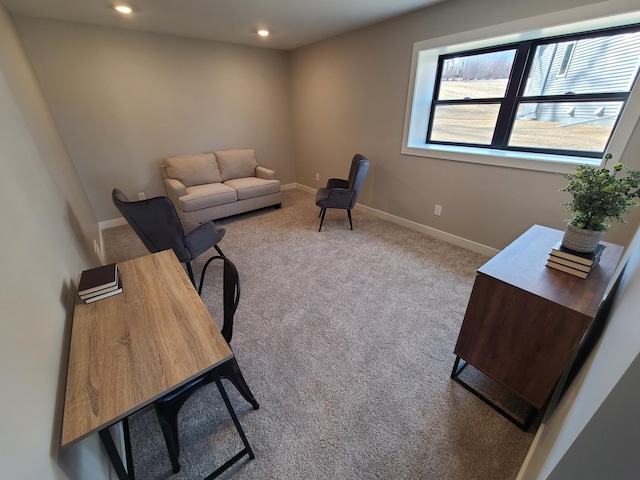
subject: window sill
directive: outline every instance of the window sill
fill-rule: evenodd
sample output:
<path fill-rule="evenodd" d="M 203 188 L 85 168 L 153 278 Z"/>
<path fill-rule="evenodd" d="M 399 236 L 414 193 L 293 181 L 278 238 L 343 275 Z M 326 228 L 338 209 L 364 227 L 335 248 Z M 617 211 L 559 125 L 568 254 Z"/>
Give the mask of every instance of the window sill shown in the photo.
<path fill-rule="evenodd" d="M 470 147 L 443 145 L 411 144 L 402 148 L 402 154 L 440 159 L 505 167 L 556 173 L 573 173 L 577 165 L 587 164 L 599 167 L 601 163 L 600 159 L 581 157 L 530 153 L 522 152 L 486 149 Z"/>

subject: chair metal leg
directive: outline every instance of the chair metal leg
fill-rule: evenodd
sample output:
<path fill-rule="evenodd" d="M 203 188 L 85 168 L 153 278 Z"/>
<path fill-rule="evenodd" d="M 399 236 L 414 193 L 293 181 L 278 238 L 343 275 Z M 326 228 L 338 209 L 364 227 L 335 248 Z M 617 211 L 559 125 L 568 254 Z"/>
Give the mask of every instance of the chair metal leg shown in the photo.
<path fill-rule="evenodd" d="M 347 212 L 350 225 L 350 230 L 353 230 L 352 220 L 351 211 L 350 209 L 347 209 Z"/>
<path fill-rule="evenodd" d="M 178 414 L 184 403 L 195 393 L 203 387 L 213 381 L 213 377 L 209 373 L 204 375 L 162 398 L 154 402 L 155 411 L 161 428 L 171 463 L 173 473 L 178 473 L 181 468 L 179 461 L 180 447 L 179 443 Z"/>
<path fill-rule="evenodd" d="M 254 410 L 259 409 L 259 405 L 248 386 L 242 374 L 236 359 L 234 356 L 233 358 L 224 363 L 217 368 L 216 371 L 220 378 L 226 378 L 231 382 L 245 399 L 248 402 L 252 405 Z"/>
<path fill-rule="evenodd" d="M 222 258 L 222 260 L 226 258 L 217 245 L 213 247 L 221 254 L 218 256 L 213 256 L 206 261 L 201 272 L 200 281 L 198 289 L 198 294 L 201 296 L 202 291 L 206 272 L 209 265 L 213 260 Z M 228 339 L 225 340 L 229 341 Z"/>
<path fill-rule="evenodd" d="M 198 293 L 201 296 L 202 291 L 204 282 L 205 275 L 207 268 L 213 259 L 220 258 L 226 258 L 225 256 L 217 244 L 213 246 L 219 254 L 219 256 L 214 256 L 208 259 L 203 267 L 201 273 L 199 286 L 197 287 Z"/>
<path fill-rule="evenodd" d="M 321 219 L 319 228 L 318 232 L 319 231 L 320 233 L 324 219 L 325 218 L 326 208 L 323 208 L 320 213 L 320 219 Z"/>
<path fill-rule="evenodd" d="M 171 463 L 173 474 L 178 473 L 182 469 L 178 459 L 180 453 L 179 438 L 177 418 L 177 412 L 179 408 L 175 408 L 175 413 L 171 414 L 163 412 L 162 407 L 159 407 L 157 402 L 153 405 L 155 405 L 156 412 L 161 428 Z"/>

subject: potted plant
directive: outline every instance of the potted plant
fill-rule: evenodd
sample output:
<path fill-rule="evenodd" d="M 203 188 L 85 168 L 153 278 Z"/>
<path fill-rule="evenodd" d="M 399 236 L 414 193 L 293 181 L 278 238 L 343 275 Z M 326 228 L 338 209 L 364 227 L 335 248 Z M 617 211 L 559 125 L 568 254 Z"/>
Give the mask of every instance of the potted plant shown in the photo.
<path fill-rule="evenodd" d="M 575 251 L 588 253 L 593 252 L 604 234 L 609 230 L 612 221 L 626 223 L 624 217 L 631 207 L 640 205 L 637 199 L 640 195 L 640 171 L 625 168 L 623 164 L 617 162 L 612 170 L 606 169 L 606 163 L 613 157 L 609 152 L 605 157 L 605 163 L 602 169 L 587 165 L 579 166 L 573 174 L 560 174 L 569 180 L 568 185 L 561 190 L 571 194 L 573 199 L 563 204 L 571 214 L 562 242 L 565 247 Z"/>

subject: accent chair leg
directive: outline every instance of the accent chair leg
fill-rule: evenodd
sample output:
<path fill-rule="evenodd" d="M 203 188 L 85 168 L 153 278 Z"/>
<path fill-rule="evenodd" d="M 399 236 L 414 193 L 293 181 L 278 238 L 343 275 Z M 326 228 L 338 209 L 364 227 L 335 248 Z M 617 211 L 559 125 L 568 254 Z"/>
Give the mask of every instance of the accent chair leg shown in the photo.
<path fill-rule="evenodd" d="M 351 211 L 350 209 L 347 209 L 347 212 L 350 225 L 350 230 L 353 230 L 352 220 Z"/>
<path fill-rule="evenodd" d="M 319 231 L 320 233 L 324 219 L 325 218 L 326 208 L 323 208 L 320 213 L 320 219 L 321 219 L 319 228 L 318 232 Z"/>
<path fill-rule="evenodd" d="M 192 268 L 190 262 L 186 262 L 186 264 L 188 275 L 195 289 L 196 287 L 197 289 L 194 276 Z"/>

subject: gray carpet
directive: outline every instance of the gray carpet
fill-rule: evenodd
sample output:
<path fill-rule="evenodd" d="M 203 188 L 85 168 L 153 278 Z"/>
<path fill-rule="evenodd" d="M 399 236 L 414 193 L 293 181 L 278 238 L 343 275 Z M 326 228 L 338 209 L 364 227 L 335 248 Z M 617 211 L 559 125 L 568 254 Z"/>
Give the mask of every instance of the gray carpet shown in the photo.
<path fill-rule="evenodd" d="M 225 386 L 257 458 L 242 460 L 220 478 L 253 479 L 514 479 L 533 438 L 533 432 L 524 433 L 450 379 L 454 348 L 477 268 L 487 261 L 485 257 L 355 210 L 353 231 L 349 230 L 345 211 L 328 211 L 322 233 L 318 231 L 318 212 L 311 194 L 298 190 L 285 191 L 282 209 L 268 209 L 216 222 L 228 230 L 220 246 L 239 269 L 243 290 L 235 320 L 232 346 L 245 377 L 262 408 L 254 411 L 227 381 Z M 153 408 L 148 408 L 130 418 L 137 479 L 202 479 L 243 447 L 214 385 L 210 385 L 189 399 L 180 414 L 182 472 L 173 476 Z M 120 261 L 148 253 L 127 225 L 104 231 L 107 261 Z M 203 298 L 214 317 L 221 317 L 216 270 L 208 273 Z M 197 275 L 207 257 L 206 253 L 193 265 Z"/>

